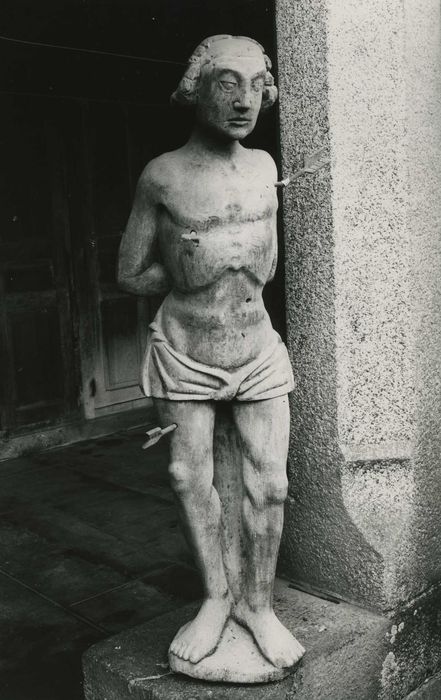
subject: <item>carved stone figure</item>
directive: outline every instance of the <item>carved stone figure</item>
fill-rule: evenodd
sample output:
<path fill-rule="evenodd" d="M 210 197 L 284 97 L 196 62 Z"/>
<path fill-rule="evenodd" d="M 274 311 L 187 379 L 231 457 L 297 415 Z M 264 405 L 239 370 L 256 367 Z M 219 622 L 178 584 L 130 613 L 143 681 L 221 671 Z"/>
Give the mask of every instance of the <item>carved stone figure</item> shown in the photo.
<path fill-rule="evenodd" d="M 275 163 L 265 151 L 244 148 L 239 142 L 252 132 L 260 110 L 272 106 L 277 96 L 268 58 L 259 44 L 250 38 L 221 35 L 204 40 L 191 56 L 187 70 L 171 100 L 194 108 L 195 124 L 188 143 L 151 161 L 140 176 L 133 208 L 120 248 L 119 283 L 127 291 L 141 295 L 167 293 L 150 329 L 142 370 L 144 394 L 153 398 L 163 426 L 174 423 L 178 426 L 170 435 L 170 475 L 187 535 L 202 575 L 206 595 L 197 616 L 177 632 L 170 648 L 170 658 L 182 661 L 190 670 L 215 651 L 229 619 L 233 619 L 250 632 L 265 659 L 277 670 L 292 668 L 305 652 L 302 646 L 280 622 L 272 609 L 272 593 L 287 490 L 286 466 L 289 428 L 288 392 L 292 390 L 293 379 L 286 348 L 272 326 L 262 299 L 263 286 L 274 276 L 277 261 Z M 224 520 L 214 472 L 216 411 L 228 402 L 240 460 L 231 472 L 238 489 L 223 486 Z M 231 502 L 238 504 L 240 540 L 224 536 Z M 233 460 L 224 454 L 217 458 L 227 464 Z"/>

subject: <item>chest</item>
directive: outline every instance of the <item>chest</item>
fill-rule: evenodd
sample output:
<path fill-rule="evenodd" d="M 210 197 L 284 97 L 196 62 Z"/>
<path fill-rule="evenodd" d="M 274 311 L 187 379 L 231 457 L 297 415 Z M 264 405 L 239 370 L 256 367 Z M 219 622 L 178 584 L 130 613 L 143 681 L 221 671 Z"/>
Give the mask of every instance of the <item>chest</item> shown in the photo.
<path fill-rule="evenodd" d="M 188 173 L 177 182 L 165 193 L 164 206 L 175 225 L 200 231 L 208 231 L 214 228 L 233 227 L 244 224 L 274 219 L 277 209 L 277 198 L 275 188 L 263 175 L 242 173 L 200 172 L 196 170 Z"/>

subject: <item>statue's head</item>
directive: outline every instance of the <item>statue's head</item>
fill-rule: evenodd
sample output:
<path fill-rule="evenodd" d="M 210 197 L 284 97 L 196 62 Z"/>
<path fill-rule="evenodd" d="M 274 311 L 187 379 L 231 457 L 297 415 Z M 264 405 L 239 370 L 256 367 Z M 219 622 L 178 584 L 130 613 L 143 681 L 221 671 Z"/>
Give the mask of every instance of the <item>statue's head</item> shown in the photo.
<path fill-rule="evenodd" d="M 242 139 L 252 131 L 260 111 L 268 108 L 277 100 L 277 89 L 270 71 L 272 62 L 265 54 L 262 46 L 254 40 L 246 37 L 225 35 L 217 35 L 206 39 L 198 46 L 191 56 L 185 73 L 171 99 L 173 103 L 194 108 L 198 122 L 222 132 L 229 138 Z"/>

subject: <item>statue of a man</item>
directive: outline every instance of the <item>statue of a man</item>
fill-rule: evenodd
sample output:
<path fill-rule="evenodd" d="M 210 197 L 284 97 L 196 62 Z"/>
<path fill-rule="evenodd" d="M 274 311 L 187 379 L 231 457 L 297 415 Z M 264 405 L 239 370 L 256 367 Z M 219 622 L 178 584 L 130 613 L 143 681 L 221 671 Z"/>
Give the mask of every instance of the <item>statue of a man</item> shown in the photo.
<path fill-rule="evenodd" d="M 183 522 L 202 575 L 205 597 L 197 616 L 177 633 L 170 648 L 172 654 L 194 664 L 215 651 L 229 616 L 248 629 L 264 656 L 277 668 L 293 667 L 305 650 L 276 617 L 271 602 L 287 487 L 286 467 L 289 429 L 288 393 L 294 385 L 286 349 L 272 325 L 262 299 L 262 288 L 275 274 L 277 251 L 276 226 L 276 166 L 265 151 L 244 148 L 239 142 L 252 132 L 260 110 L 272 105 L 278 95 L 270 72 L 271 64 L 262 47 L 251 38 L 220 35 L 204 40 L 194 53 L 172 101 L 194 107 L 195 125 L 187 144 L 148 163 L 140 178 L 132 211 L 120 248 L 119 283 L 125 290 L 140 295 L 167 294 L 151 326 L 141 375 L 146 396 L 152 396 L 163 425 L 178 424 L 170 439 L 170 478 L 179 503 Z M 228 584 L 221 548 L 221 504 L 213 482 L 213 436 L 216 408 L 218 401 L 231 401 L 232 413 L 242 450 L 243 487 L 242 518 L 245 563 L 240 595 L 234 597 Z"/>

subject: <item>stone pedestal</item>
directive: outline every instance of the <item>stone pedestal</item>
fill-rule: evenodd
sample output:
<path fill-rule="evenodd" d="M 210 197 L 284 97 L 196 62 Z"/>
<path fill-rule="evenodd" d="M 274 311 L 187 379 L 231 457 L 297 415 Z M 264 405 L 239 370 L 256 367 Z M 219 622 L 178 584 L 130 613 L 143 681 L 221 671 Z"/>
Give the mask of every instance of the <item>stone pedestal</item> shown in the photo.
<path fill-rule="evenodd" d="M 279 669 L 272 665 L 260 652 L 248 631 L 230 619 L 227 624 L 215 653 L 196 664 L 180 659 L 169 652 L 169 660 L 170 668 L 177 673 L 182 673 L 197 679 L 227 683 L 253 684 L 264 683 L 281 680 L 293 672 L 294 668 Z"/>
<path fill-rule="evenodd" d="M 122 633 L 94 646 L 86 652 L 83 659 L 85 699 L 90 700 L 288 700 L 294 697 L 298 700 L 371 700 L 380 696 L 382 663 L 391 645 L 387 634 L 390 624 L 387 619 L 356 607 L 323 600 L 289 588 L 287 584 L 279 581 L 276 585 L 275 608 L 279 617 L 308 650 L 296 671 L 282 680 L 261 684 L 231 684 L 208 682 L 169 672 L 167 658 L 169 640 L 180 626 L 194 615 L 197 605 L 178 610 Z M 246 673 L 246 658 L 238 660 Z"/>

